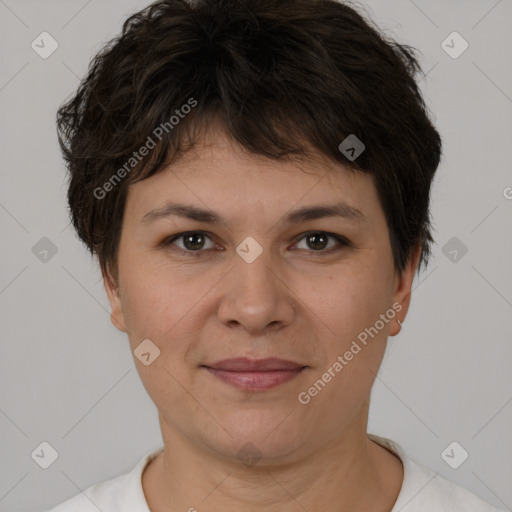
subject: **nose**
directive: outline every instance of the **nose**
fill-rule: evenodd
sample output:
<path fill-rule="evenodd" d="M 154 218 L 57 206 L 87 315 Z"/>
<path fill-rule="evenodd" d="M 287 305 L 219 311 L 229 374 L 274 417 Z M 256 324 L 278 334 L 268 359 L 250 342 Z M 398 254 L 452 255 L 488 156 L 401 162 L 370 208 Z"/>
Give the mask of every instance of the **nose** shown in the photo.
<path fill-rule="evenodd" d="M 273 265 L 271 255 L 265 249 L 260 256 L 250 264 L 237 256 L 234 266 L 223 281 L 224 291 L 217 313 L 219 320 L 229 327 L 242 327 L 249 333 L 253 335 L 261 335 L 268 331 L 276 331 L 290 324 L 293 320 L 295 313 L 294 305 L 296 301 L 293 291 L 287 282 L 285 272 L 281 266 Z"/>

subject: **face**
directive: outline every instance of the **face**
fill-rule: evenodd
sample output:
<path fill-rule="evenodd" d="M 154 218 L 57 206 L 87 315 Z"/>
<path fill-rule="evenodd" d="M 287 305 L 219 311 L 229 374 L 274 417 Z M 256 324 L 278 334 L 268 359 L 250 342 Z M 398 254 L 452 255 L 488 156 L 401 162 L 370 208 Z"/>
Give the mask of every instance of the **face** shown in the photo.
<path fill-rule="evenodd" d="M 115 326 L 128 334 L 132 352 L 146 354 L 134 359 L 144 386 L 158 409 L 163 433 L 171 433 L 212 454 L 234 459 L 248 442 L 270 463 L 302 457 L 350 430 L 366 432 L 367 410 L 371 388 L 384 354 L 387 337 L 399 331 L 397 320 L 403 321 L 408 308 L 411 285 L 419 252 L 400 276 L 395 271 L 386 222 L 371 175 L 352 171 L 318 156 L 315 161 L 282 163 L 250 155 L 218 131 L 179 161 L 156 175 L 129 187 L 118 256 L 119 283 L 104 278 Z M 273 357 L 297 363 L 298 371 L 284 370 L 251 372 L 213 371 L 218 361 L 235 358 L 261 359 Z M 318 210 L 337 207 L 336 214 Z"/>

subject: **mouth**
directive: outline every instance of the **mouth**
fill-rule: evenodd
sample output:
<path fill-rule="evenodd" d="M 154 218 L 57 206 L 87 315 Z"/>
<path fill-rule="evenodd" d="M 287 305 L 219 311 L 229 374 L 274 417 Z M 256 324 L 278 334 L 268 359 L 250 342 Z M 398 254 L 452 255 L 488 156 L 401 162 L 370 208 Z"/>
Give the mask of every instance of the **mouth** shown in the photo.
<path fill-rule="evenodd" d="M 270 358 L 255 360 L 244 358 L 237 358 L 219 361 L 210 365 L 202 365 L 207 371 L 224 382 L 245 391 L 261 391 L 277 387 L 293 379 L 303 372 L 308 367 L 291 361 L 275 358 Z"/>

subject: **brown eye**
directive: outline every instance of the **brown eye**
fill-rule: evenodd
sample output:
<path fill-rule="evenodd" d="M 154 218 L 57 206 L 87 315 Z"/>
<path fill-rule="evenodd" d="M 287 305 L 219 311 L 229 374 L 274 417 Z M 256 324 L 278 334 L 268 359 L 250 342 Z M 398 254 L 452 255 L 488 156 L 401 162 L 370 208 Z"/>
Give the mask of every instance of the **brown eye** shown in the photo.
<path fill-rule="evenodd" d="M 176 245 L 177 249 L 180 249 L 184 252 L 203 252 L 202 249 L 212 249 L 215 245 L 212 240 L 210 247 L 205 247 L 205 240 L 210 238 L 206 233 L 199 231 L 196 232 L 191 232 L 181 233 L 173 236 L 167 239 L 164 243 L 165 247 L 166 246 Z M 181 246 L 176 243 L 174 242 L 179 241 L 183 244 Z"/>
<path fill-rule="evenodd" d="M 325 249 L 328 243 L 329 237 L 322 233 L 312 233 L 314 234 L 309 234 L 304 238 L 306 238 L 306 242 L 310 248 L 317 250 L 321 250 Z"/>
<path fill-rule="evenodd" d="M 299 241 L 305 240 L 306 245 L 305 249 L 311 252 L 330 253 L 342 247 L 349 245 L 348 241 L 342 237 L 334 234 L 321 231 L 313 231 L 305 234 Z M 335 241 L 334 245 L 328 246 L 329 238 Z M 305 247 L 299 248 L 302 249 Z"/>
<path fill-rule="evenodd" d="M 195 250 L 203 248 L 204 243 L 205 239 L 204 235 L 201 233 L 194 233 L 188 234 L 183 236 L 184 245 L 186 249 Z"/>

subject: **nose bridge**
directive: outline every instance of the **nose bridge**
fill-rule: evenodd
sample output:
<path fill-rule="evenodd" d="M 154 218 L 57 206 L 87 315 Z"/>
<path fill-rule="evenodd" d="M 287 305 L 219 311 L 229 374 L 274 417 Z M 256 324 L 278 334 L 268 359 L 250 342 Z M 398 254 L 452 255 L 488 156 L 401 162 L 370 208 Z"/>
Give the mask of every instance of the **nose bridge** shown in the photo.
<path fill-rule="evenodd" d="M 233 270 L 229 273 L 229 285 L 223 298 L 219 313 L 220 320 L 227 324 L 234 322 L 244 325 L 247 330 L 254 331 L 260 331 L 270 324 L 281 323 L 285 324 L 291 321 L 293 310 L 288 290 L 279 277 L 280 268 L 275 267 L 271 252 L 268 248 L 263 248 L 255 239 L 245 239 L 237 248 L 237 257 L 235 261 Z"/>
<path fill-rule="evenodd" d="M 237 252 L 245 253 L 248 259 L 239 255 L 240 260 L 237 263 L 237 279 L 245 290 L 251 290 L 255 293 L 271 294 L 273 295 L 276 291 L 275 275 L 276 269 L 271 270 L 273 264 L 271 252 L 268 248 L 259 251 L 251 245 L 251 241 L 247 241 L 239 246 Z"/>
<path fill-rule="evenodd" d="M 239 304 L 246 304 L 255 310 L 262 310 L 265 308 L 270 308 L 275 300 L 276 293 L 280 293 L 274 273 L 271 271 L 273 262 L 271 253 L 268 248 L 263 249 L 254 239 L 249 239 L 241 243 L 237 249 L 239 258 L 237 262 L 234 276 L 235 282 L 234 286 Z"/>

